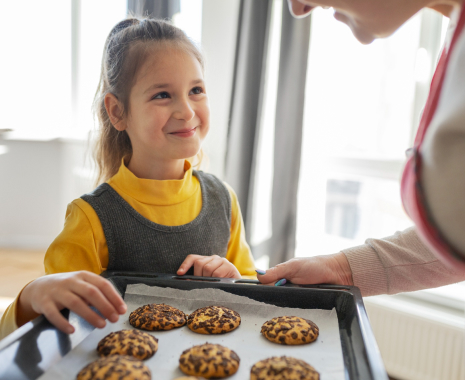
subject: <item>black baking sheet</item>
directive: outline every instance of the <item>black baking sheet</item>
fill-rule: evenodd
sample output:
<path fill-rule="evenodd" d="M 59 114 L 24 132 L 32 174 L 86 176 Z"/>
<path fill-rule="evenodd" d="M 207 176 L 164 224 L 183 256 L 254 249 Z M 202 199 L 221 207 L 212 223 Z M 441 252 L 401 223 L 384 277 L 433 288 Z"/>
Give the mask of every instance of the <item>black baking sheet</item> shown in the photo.
<path fill-rule="evenodd" d="M 329 285 L 303 286 L 288 284 L 282 287 L 264 286 L 253 280 L 218 279 L 189 276 L 182 277 L 164 274 L 120 272 L 104 272 L 102 275 L 110 280 L 123 296 L 128 284 L 144 283 L 148 285 L 186 290 L 208 288 L 217 288 L 227 292 L 281 307 L 330 310 L 335 307 L 337 313 L 346 379 L 388 379 L 368 320 L 358 288 Z M 78 334 L 70 337 L 59 332 L 43 318 L 25 326 L 16 332 L 14 337 L 8 337 L 10 342 L 0 342 L 0 362 L 7 364 L 0 371 L 0 379 L 36 379 L 78 344 L 93 328 L 71 312 L 70 316 Z"/>

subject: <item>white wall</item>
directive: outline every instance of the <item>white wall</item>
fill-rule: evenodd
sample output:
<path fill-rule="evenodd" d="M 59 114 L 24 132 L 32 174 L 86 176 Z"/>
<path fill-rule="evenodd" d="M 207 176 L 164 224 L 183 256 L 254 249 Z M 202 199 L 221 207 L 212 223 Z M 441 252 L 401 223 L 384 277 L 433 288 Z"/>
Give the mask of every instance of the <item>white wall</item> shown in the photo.
<path fill-rule="evenodd" d="M 64 219 L 64 208 L 61 201 L 60 166 L 60 144 L 56 141 L 0 141 L 0 144 L 7 147 L 7 153 L 0 155 L 0 246 L 5 247 L 42 248 L 47 246 L 60 230 Z"/>

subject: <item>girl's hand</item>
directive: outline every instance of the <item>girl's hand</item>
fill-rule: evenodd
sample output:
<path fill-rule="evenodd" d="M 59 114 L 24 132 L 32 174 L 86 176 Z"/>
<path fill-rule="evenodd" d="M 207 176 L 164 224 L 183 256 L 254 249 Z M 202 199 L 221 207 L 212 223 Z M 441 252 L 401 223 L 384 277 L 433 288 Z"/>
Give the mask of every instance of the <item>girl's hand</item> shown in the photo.
<path fill-rule="evenodd" d="M 333 254 L 334 255 L 317 256 L 306 258 L 295 258 L 267 270 L 265 274 L 261 275 L 257 269 L 257 276 L 259 281 L 264 284 L 273 285 L 279 280 L 284 279 L 295 284 L 326 284 L 353 285 L 352 273 L 347 259 L 343 253 Z"/>
<path fill-rule="evenodd" d="M 106 318 L 112 322 L 116 322 L 120 314 L 124 314 L 127 308 L 123 300 L 110 282 L 102 277 L 91 272 L 80 271 L 47 275 L 35 280 L 24 288 L 18 301 L 17 324 L 21 326 L 39 314 L 44 314 L 47 319 L 61 331 L 69 334 L 74 332 L 74 327 L 61 315 L 60 310 L 67 308 L 80 316 L 95 327 L 102 328 L 106 325 L 106 321 L 89 307 L 93 306 Z"/>
<path fill-rule="evenodd" d="M 179 275 L 183 275 L 194 265 L 194 276 L 228 278 L 242 278 L 236 267 L 225 258 L 220 257 L 216 255 L 210 256 L 192 255 L 188 255 L 176 273 Z"/>

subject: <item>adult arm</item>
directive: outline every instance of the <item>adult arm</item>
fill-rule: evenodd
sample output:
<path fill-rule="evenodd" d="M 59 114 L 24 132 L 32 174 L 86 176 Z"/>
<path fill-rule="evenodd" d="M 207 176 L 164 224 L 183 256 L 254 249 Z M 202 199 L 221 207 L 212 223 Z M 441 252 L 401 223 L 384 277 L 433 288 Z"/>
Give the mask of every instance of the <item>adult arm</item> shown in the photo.
<path fill-rule="evenodd" d="M 411 227 L 403 231 L 382 239 L 367 239 L 366 244 L 341 251 L 346 255 L 350 266 L 354 285 L 360 288 L 363 296 L 382 294 L 393 294 L 437 287 L 458 282 L 465 281 L 465 273 L 456 272 L 446 266 L 425 246 L 416 233 L 415 228 Z"/>
<path fill-rule="evenodd" d="M 368 239 L 364 245 L 353 247 L 336 254 L 293 259 L 269 269 L 265 275 L 257 276 L 261 282 L 267 284 L 272 284 L 283 278 L 297 284 L 313 284 L 326 283 L 342 285 L 354 285 L 359 287 L 363 296 L 369 296 L 381 294 L 392 294 L 430 288 L 465 281 L 465 273 L 454 272 L 437 259 L 423 244 L 412 227 L 389 237 L 382 239 Z"/>

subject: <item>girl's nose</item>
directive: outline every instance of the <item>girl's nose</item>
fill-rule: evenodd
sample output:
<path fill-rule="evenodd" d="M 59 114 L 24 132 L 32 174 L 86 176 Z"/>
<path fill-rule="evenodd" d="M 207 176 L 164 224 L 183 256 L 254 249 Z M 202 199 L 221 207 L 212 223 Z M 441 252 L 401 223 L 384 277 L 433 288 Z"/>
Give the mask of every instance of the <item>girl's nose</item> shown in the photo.
<path fill-rule="evenodd" d="M 194 116 L 195 112 L 192 107 L 188 100 L 186 100 L 182 99 L 177 102 L 176 107 L 173 113 L 173 117 L 180 120 L 190 121 Z"/>
<path fill-rule="evenodd" d="M 288 0 L 289 9 L 292 15 L 297 18 L 301 18 L 307 16 L 311 11 L 314 7 L 309 5 L 304 4 L 304 0 L 302 3 L 300 0 Z"/>

